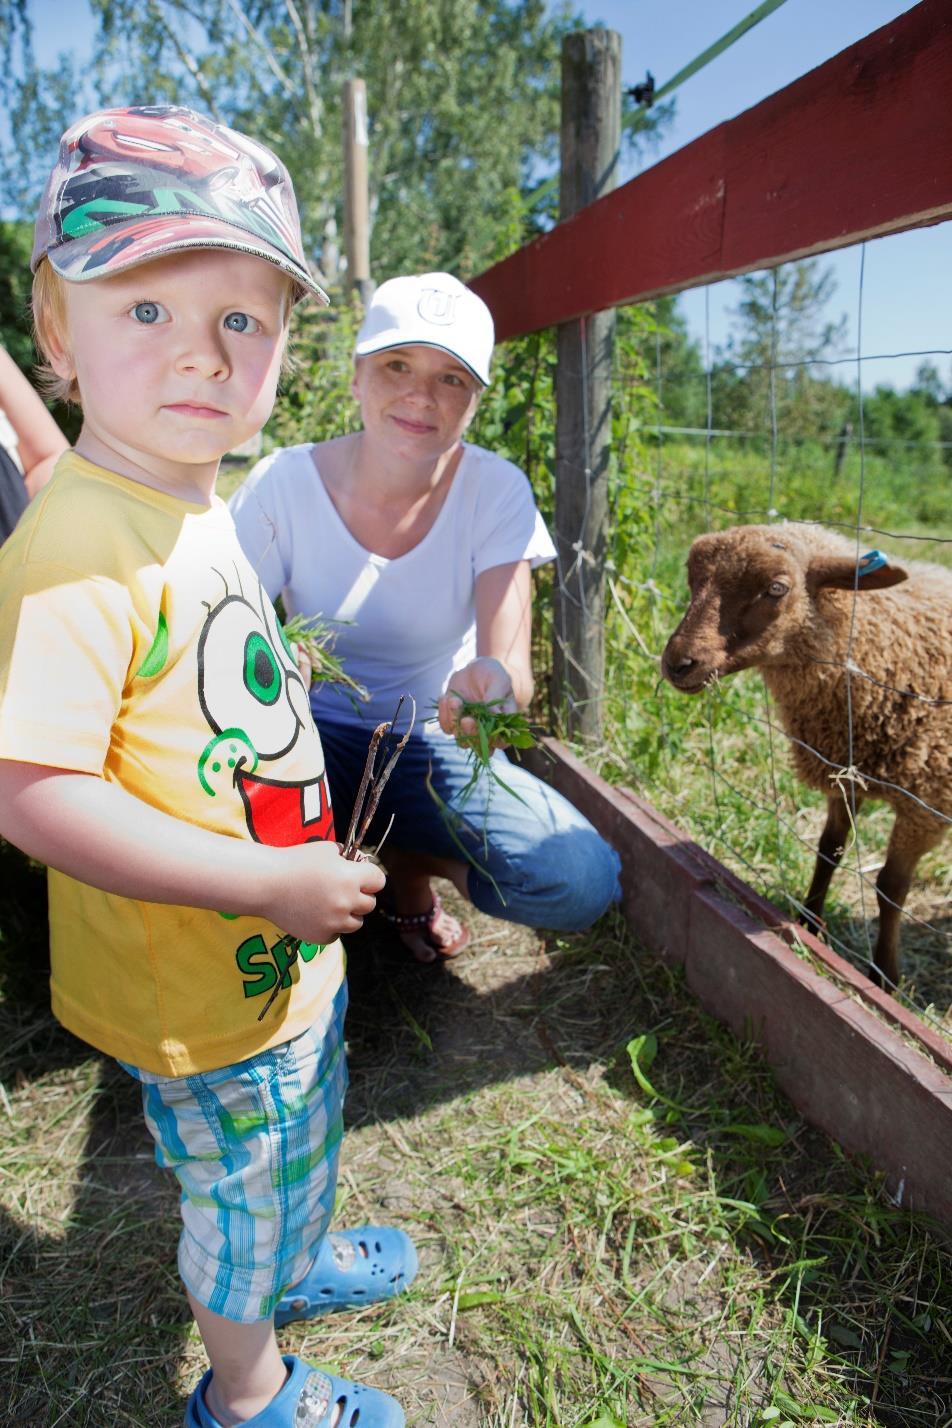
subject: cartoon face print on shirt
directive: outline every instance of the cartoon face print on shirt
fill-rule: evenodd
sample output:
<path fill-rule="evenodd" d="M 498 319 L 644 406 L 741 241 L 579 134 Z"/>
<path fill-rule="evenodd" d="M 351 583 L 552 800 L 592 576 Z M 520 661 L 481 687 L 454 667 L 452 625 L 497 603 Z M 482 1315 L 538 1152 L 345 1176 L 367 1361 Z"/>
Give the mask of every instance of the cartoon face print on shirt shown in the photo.
<path fill-rule="evenodd" d="M 248 831 L 256 841 L 275 847 L 334 838 L 334 826 L 324 769 L 308 780 L 288 783 L 268 776 L 267 765 L 285 758 L 304 737 L 317 752 L 307 691 L 270 601 L 257 580 L 251 597 L 227 588 L 223 598 L 209 612 L 198 641 L 198 699 L 213 735 L 198 760 L 198 777 L 209 797 L 224 796 L 233 787 L 242 798 Z"/>

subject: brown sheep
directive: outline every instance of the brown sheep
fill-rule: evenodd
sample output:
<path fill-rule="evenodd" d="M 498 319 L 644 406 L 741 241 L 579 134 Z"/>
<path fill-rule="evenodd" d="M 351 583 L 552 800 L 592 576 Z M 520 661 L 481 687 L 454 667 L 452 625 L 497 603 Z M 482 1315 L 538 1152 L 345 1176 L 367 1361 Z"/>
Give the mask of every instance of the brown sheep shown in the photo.
<path fill-rule="evenodd" d="M 853 783 L 856 808 L 866 799 L 884 799 L 896 812 L 886 858 L 876 882 L 880 918 L 873 980 L 895 986 L 899 976 L 900 916 L 918 860 L 941 841 L 952 816 L 952 571 L 922 563 L 860 562 L 858 578 L 855 543 L 812 524 L 738 527 L 696 538 L 687 557 L 691 602 L 661 656 L 664 675 L 679 691 L 696 693 L 713 679 L 747 668 L 760 669 L 791 742 L 797 776 L 827 797 L 827 817 L 805 906 L 807 922 L 819 928 L 829 883 L 849 839 L 852 796 L 830 778 L 852 766 L 867 784 Z"/>

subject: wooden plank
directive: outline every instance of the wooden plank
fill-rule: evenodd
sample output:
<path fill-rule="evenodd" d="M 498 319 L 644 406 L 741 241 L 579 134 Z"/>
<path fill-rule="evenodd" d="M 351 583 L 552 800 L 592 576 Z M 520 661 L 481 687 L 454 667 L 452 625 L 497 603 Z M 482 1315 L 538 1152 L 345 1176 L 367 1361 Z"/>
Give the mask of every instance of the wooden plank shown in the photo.
<path fill-rule="evenodd" d="M 689 911 L 686 900 L 703 886 L 717 890 L 750 913 L 761 928 L 773 932 L 790 947 L 798 942 L 822 970 L 920 1046 L 943 1070 L 952 1073 L 952 1045 L 944 1037 L 871 981 L 837 952 L 758 893 L 664 817 L 658 810 L 626 788 L 608 786 L 558 740 L 547 738 L 542 740 L 543 755 L 531 761 L 532 770 L 568 797 L 619 851 L 622 861 L 623 910 L 636 935 L 674 965 L 685 961 Z"/>
<path fill-rule="evenodd" d="M 801 960 L 771 933 L 760 930 L 752 918 L 714 893 L 702 889 L 693 900 L 686 980 L 706 1009 L 737 1033 L 758 1041 L 778 1083 L 803 1115 L 853 1153 L 867 1155 L 887 1176 L 887 1184 L 898 1204 L 930 1214 L 952 1226 L 952 1183 L 942 1145 L 952 1151 L 952 1093 L 948 1077 Z"/>
<path fill-rule="evenodd" d="M 364 305 L 368 304 L 374 294 L 370 274 L 370 245 L 368 154 L 368 135 L 366 87 L 364 79 L 345 79 L 342 92 L 343 124 L 345 248 L 348 269 L 347 284 L 356 288 Z"/>
<path fill-rule="evenodd" d="M 684 964 L 688 982 L 706 1009 L 737 1032 L 757 1039 L 781 1086 L 803 1115 L 854 1153 L 867 1155 L 883 1171 L 898 1202 L 933 1214 L 952 1230 L 952 1181 L 947 1172 L 952 1143 L 952 1053 L 945 1043 L 754 891 L 635 794 L 609 786 L 555 739 L 543 740 L 543 758 L 533 761 L 535 770 L 567 796 L 617 848 L 622 858 L 623 910 L 638 939 L 672 964 Z M 820 971 L 787 944 L 796 935 L 820 961 Z M 863 1004 L 891 1014 L 904 1036 Z"/>
<path fill-rule="evenodd" d="M 925 1 L 745 113 L 713 130 L 480 275 L 470 284 L 492 308 L 499 341 L 625 303 L 631 303 L 889 233 L 934 223 L 952 216 L 952 11 L 948 0 Z"/>
<path fill-rule="evenodd" d="M 605 564 L 609 535 L 608 479 L 612 444 L 612 382 L 616 319 L 613 310 L 560 326 L 557 335 L 556 402 L 556 470 L 553 532 L 560 578 L 555 582 L 553 620 L 552 702 L 563 731 L 568 737 L 595 742 L 601 740 L 605 655 Z M 560 213 L 567 218 L 616 187 L 621 127 L 621 39 L 613 30 L 597 29 L 567 33 L 562 42 Z M 579 558 L 580 549 L 590 553 L 590 559 Z"/>

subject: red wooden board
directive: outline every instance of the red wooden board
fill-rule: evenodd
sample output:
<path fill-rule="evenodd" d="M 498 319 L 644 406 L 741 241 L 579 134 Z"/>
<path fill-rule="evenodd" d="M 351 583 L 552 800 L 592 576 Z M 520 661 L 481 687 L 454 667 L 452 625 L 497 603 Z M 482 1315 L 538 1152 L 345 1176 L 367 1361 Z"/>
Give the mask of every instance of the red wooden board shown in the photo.
<path fill-rule="evenodd" d="M 952 7 L 949 0 L 925 1 L 742 115 L 713 130 L 480 275 L 470 284 L 492 308 L 499 341 L 620 304 L 634 302 L 888 233 L 937 222 L 952 215 Z"/>
<path fill-rule="evenodd" d="M 642 800 L 624 790 L 609 787 L 556 740 L 545 739 L 546 758 L 535 770 L 566 795 L 618 849 L 622 859 L 623 909 L 637 939 L 674 965 L 684 965 L 687 981 L 707 1011 L 759 1043 L 781 1086 L 806 1118 L 887 1173 L 890 1188 L 903 1205 L 928 1211 L 952 1230 L 952 1187 L 945 1148 L 952 1144 L 952 1057 L 945 1042 L 773 907 Z M 822 969 L 818 970 L 788 946 L 785 937 L 795 935 L 808 946 Z M 862 1004 L 876 1007 L 902 1030 L 904 1038 Z"/>

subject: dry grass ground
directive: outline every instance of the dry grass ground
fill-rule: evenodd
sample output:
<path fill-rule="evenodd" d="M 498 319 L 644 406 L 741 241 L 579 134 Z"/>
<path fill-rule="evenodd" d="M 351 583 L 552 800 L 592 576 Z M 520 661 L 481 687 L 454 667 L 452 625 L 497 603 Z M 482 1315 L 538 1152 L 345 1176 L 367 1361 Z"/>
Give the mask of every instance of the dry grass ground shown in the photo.
<path fill-rule="evenodd" d="M 952 1423 L 952 1265 L 946 1244 L 923 1222 L 891 1205 L 873 1176 L 800 1121 L 754 1053 L 702 1016 L 677 979 L 633 945 L 622 923 L 608 920 L 587 936 L 544 941 L 529 932 L 474 917 L 474 944 L 455 965 L 436 970 L 406 964 L 385 934 L 367 931 L 351 944 L 350 1091 L 338 1220 L 388 1219 L 411 1230 L 421 1248 L 421 1276 L 401 1302 L 284 1331 L 286 1346 L 399 1394 L 412 1428 L 637 1427 L 660 1424 L 765 1425 L 828 1423 L 934 1428 Z M 23 1428 L 176 1428 L 204 1359 L 175 1280 L 177 1208 L 173 1184 L 153 1163 L 133 1084 L 119 1070 L 58 1029 L 43 1006 L 10 979 L 0 1013 L 0 1400 L 3 1423 Z M 5 927 L 8 964 L 16 953 Z"/>

